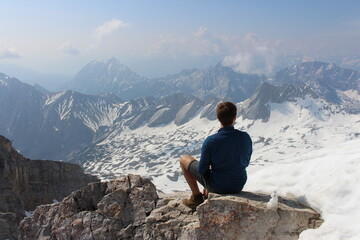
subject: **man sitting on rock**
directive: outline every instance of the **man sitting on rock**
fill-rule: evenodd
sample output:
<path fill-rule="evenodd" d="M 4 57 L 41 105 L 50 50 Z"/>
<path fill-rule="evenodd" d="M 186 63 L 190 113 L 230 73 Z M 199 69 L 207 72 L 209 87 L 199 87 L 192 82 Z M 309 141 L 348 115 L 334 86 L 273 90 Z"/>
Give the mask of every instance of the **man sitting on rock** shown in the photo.
<path fill-rule="evenodd" d="M 185 178 L 192 192 L 190 199 L 182 200 L 185 205 L 193 209 L 203 202 L 209 192 L 228 194 L 241 192 L 247 180 L 246 168 L 249 164 L 252 151 L 252 142 L 250 136 L 246 133 L 234 128 L 237 112 L 236 106 L 230 102 L 221 102 L 216 109 L 217 119 L 221 122 L 221 127 L 216 134 L 207 137 L 202 145 L 200 162 L 189 155 L 185 155 L 180 158 L 180 164 Z M 205 187 L 203 195 L 199 190 L 197 181 Z"/>

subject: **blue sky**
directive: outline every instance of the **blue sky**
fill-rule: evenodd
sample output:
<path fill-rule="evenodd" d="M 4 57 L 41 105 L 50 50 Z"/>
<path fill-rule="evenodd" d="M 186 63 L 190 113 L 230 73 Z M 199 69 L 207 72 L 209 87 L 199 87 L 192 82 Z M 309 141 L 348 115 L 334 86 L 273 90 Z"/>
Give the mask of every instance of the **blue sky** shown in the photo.
<path fill-rule="evenodd" d="M 212 65 L 224 59 L 226 63 L 244 72 L 266 72 L 271 70 L 282 55 L 299 54 L 310 59 L 322 59 L 334 55 L 360 55 L 360 1 L 345 0 L 341 1 L 322 0 L 284 1 L 277 0 L 269 1 L 220 1 L 204 0 L 190 1 L 186 0 L 178 1 L 111 1 L 89 0 L 73 1 L 31 0 L 33 1 L 0 0 L 0 63 L 9 63 L 32 69 L 40 73 L 60 73 L 73 75 L 91 60 L 115 57 L 138 73 L 148 77 L 155 77 L 178 72 L 185 68 L 197 67 L 202 68 Z M 263 63 L 261 67 L 253 67 L 259 61 Z"/>

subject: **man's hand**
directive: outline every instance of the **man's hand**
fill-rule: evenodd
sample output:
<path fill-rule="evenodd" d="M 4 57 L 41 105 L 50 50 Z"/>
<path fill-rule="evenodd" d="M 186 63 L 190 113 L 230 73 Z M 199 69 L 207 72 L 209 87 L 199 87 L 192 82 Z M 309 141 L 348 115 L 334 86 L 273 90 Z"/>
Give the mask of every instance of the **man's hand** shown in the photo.
<path fill-rule="evenodd" d="M 203 190 L 203 195 L 204 199 L 207 199 L 208 197 L 208 193 L 209 193 L 207 189 L 205 187 Z"/>

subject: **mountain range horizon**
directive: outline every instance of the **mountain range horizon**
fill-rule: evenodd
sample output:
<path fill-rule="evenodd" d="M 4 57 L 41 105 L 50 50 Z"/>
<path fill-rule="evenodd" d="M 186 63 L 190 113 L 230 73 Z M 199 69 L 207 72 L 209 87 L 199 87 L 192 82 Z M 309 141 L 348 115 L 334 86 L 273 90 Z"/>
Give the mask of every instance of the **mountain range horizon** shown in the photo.
<path fill-rule="evenodd" d="M 236 66 L 228 63 L 224 64 L 225 59 L 219 60 L 216 64 L 203 68 L 185 68 L 178 72 L 167 74 L 157 77 L 146 77 L 135 72 L 120 61 L 115 56 L 110 58 L 99 58 L 90 61 L 86 64 L 76 73 L 72 76 L 63 74 L 55 73 L 44 74 L 36 72 L 30 69 L 11 64 L 0 64 L 0 72 L 18 79 L 31 85 L 46 89 L 47 91 L 56 92 L 66 90 L 80 72 L 89 65 L 96 63 L 104 63 L 111 62 L 115 63 L 133 74 L 138 75 L 138 77 L 149 80 L 154 80 L 178 75 L 185 72 L 202 71 L 213 67 L 219 65 L 227 66 L 233 69 L 235 72 L 242 73 Z M 264 75 L 267 77 L 271 77 L 278 71 L 293 65 L 297 65 L 306 62 L 315 62 L 332 63 L 343 68 L 359 71 L 360 69 L 358 65 L 351 65 L 348 60 L 344 65 L 340 60 L 328 58 L 329 61 L 323 60 L 308 60 L 304 61 L 302 57 L 296 56 L 289 56 L 277 65 L 272 73 L 249 73 L 255 75 Z M 352 57 L 356 59 L 356 55 Z M 344 57 L 347 59 L 350 57 Z M 357 61 L 351 61 L 355 63 Z"/>

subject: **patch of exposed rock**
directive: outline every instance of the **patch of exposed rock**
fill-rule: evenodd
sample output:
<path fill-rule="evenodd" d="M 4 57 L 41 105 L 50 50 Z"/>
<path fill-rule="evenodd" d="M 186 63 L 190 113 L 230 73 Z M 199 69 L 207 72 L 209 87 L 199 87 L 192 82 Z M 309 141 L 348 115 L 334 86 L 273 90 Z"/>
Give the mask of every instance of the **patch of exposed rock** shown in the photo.
<path fill-rule="evenodd" d="M 279 197 L 279 202 L 276 209 L 268 209 L 267 204 L 271 196 L 246 192 L 235 195 L 226 195 L 210 194 L 208 199 L 194 211 L 184 206 L 181 199 L 189 195 L 179 193 L 164 195 L 159 198 L 155 187 L 150 180 L 134 175 L 128 175 L 109 182 L 93 183 L 82 189 L 72 193 L 61 202 L 38 207 L 32 216 L 25 218 L 20 225 L 20 239 L 24 240 L 37 239 L 98 239 L 185 239 L 259 239 L 264 240 L 268 239 L 287 240 L 298 239 L 300 233 L 306 229 L 319 227 L 323 221 L 317 212 L 292 200 Z"/>
<path fill-rule="evenodd" d="M 60 201 L 67 196 L 73 191 L 82 187 L 91 182 L 99 181 L 96 177 L 85 174 L 82 169 L 78 165 L 61 162 L 42 160 L 32 160 L 25 158 L 12 147 L 11 141 L 0 135 L 0 239 L 16 239 L 19 233 L 17 229 L 20 222 L 25 216 L 25 211 L 33 211 L 38 205 L 50 203 L 55 199 Z"/>

